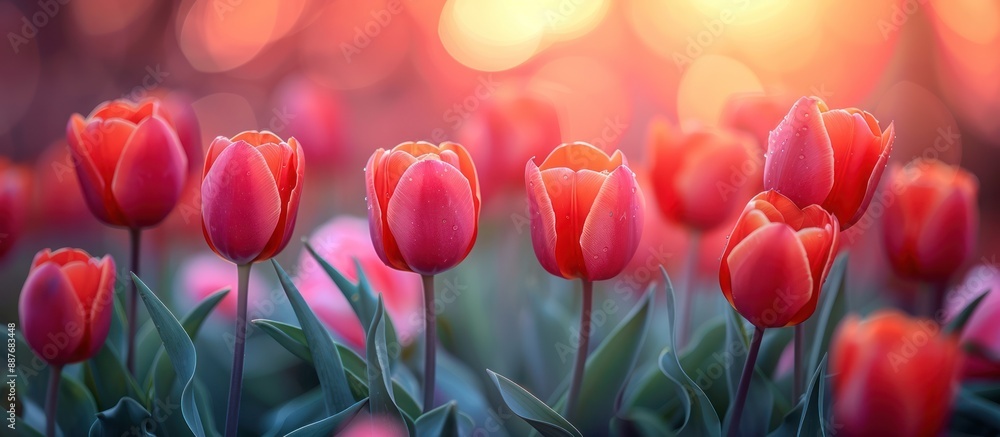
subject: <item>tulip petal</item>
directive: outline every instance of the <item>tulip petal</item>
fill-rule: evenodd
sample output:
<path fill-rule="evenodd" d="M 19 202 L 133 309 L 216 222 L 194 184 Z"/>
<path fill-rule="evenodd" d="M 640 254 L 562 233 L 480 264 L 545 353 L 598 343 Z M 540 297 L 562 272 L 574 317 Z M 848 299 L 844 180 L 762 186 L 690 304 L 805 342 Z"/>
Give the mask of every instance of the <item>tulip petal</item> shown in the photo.
<path fill-rule="evenodd" d="M 457 155 L 459 165 L 457 166 L 469 182 L 474 198 L 475 208 L 477 216 L 479 215 L 481 202 L 480 186 L 477 171 L 471 156 L 467 149 L 459 143 L 446 142 L 441 145 L 441 150 L 452 151 Z"/>
<path fill-rule="evenodd" d="M 398 151 L 407 153 L 416 158 L 421 156 L 430 154 L 435 155 L 439 154 L 440 150 L 439 147 L 427 142 L 421 141 L 416 142 L 407 142 L 399 144 L 392 149 L 393 152 Z"/>
<path fill-rule="evenodd" d="M 113 197 L 111 185 L 115 169 L 122 151 L 135 126 L 118 118 L 105 121 L 98 119 L 87 123 L 78 115 L 73 115 L 67 126 L 67 141 L 84 198 L 90 210 L 100 220 L 111 225 L 124 225 L 124 219 Z"/>
<path fill-rule="evenodd" d="M 870 185 L 871 179 L 879 161 L 883 161 L 881 132 L 873 134 L 865 117 L 859 113 L 851 113 L 844 110 L 834 110 L 821 114 L 833 147 L 835 167 L 834 172 L 834 184 L 829 195 L 822 204 L 825 208 L 840 218 L 845 227 L 852 224 L 863 215 L 867 205 L 863 203 L 865 198 L 870 198 L 869 191 L 873 192 L 877 185 Z"/>
<path fill-rule="evenodd" d="M 540 171 L 533 161 L 529 159 L 525 171 L 525 182 L 529 204 L 529 217 L 531 228 L 531 234 L 534 251 L 539 262 L 546 271 L 557 276 L 562 276 L 556 255 L 557 240 L 556 219 L 554 209 Z"/>
<path fill-rule="evenodd" d="M 71 362 L 72 354 L 79 346 L 85 334 L 84 312 L 70 282 L 55 263 L 44 263 L 31 271 L 24 285 L 19 300 L 19 312 L 22 333 L 35 354 L 51 364 L 60 365 Z"/>
<path fill-rule="evenodd" d="M 812 297 L 813 281 L 806 252 L 795 233 L 790 227 L 782 223 L 772 223 L 757 229 L 737 244 L 723 262 L 727 263 L 731 278 L 732 298 L 736 310 L 756 326 L 766 328 L 786 326 L 789 322 Z"/>
<path fill-rule="evenodd" d="M 133 133 L 122 152 L 111 186 L 116 201 L 130 227 L 146 227 L 156 225 L 168 215 L 176 205 L 184 185 L 187 168 L 187 158 L 172 128 L 164 120 L 154 117 L 143 120 Z"/>
<path fill-rule="evenodd" d="M 553 210 L 557 237 L 555 253 L 560 272 L 558 275 L 567 278 L 586 277 L 586 266 L 582 259 L 580 240 L 584 225 L 594 201 L 606 179 L 607 175 L 589 170 L 583 170 L 576 172 L 564 166 L 541 171 L 542 180 Z"/>
<path fill-rule="evenodd" d="M 914 235 L 915 251 L 914 255 L 919 262 L 919 268 L 927 278 L 946 279 L 972 256 L 975 246 L 976 227 L 977 223 L 976 212 L 971 210 L 973 206 L 969 205 L 963 193 L 954 189 L 927 215 L 918 235 Z"/>
<path fill-rule="evenodd" d="M 624 158 L 620 151 L 616 151 L 613 155 L 609 156 L 602 150 L 590 144 L 581 142 L 563 144 L 555 148 L 548 156 L 539 167 L 542 170 L 563 167 L 576 171 L 587 169 L 595 171 L 612 171 L 619 166 L 625 164 Z"/>
<path fill-rule="evenodd" d="M 583 226 L 580 244 L 588 280 L 600 280 L 609 279 L 619 274 L 633 257 L 640 241 L 644 222 L 644 205 L 635 176 L 628 167 L 620 166 L 607 177 L 595 199 Z"/>
<path fill-rule="evenodd" d="M 211 143 L 206 153 L 202 177 L 205 177 L 221 153 L 225 150 L 234 142 L 223 136 L 218 136 Z"/>
<path fill-rule="evenodd" d="M 384 209 L 387 205 L 382 200 L 381 192 L 377 187 L 381 178 L 375 174 L 383 169 L 381 162 L 385 157 L 387 152 L 383 149 L 378 149 L 370 157 L 365 169 L 366 191 L 366 197 L 369 227 L 373 245 L 378 257 L 387 265 L 400 270 L 408 270 L 403 262 L 394 243 L 391 248 L 385 243 L 392 237 L 384 220 Z M 389 258 L 390 250 L 396 251 L 396 256 Z"/>
<path fill-rule="evenodd" d="M 85 357 L 93 356 L 103 345 L 110 329 L 111 316 L 114 309 L 114 294 L 116 275 L 115 265 L 113 260 L 110 256 L 106 256 L 97 264 L 101 274 L 98 287 L 87 313 L 88 333 L 86 342 L 87 346 L 79 351 Z"/>
<path fill-rule="evenodd" d="M 684 158 L 685 164 L 676 176 L 676 188 L 680 198 L 680 206 L 685 222 L 701 229 L 712 229 L 731 217 L 738 203 L 744 201 L 739 192 L 726 192 L 719 188 L 729 185 L 735 171 L 740 168 L 749 158 L 743 145 L 733 139 L 707 134 L 701 135 L 692 135 L 693 145 Z"/>
<path fill-rule="evenodd" d="M 281 138 L 274 134 L 268 131 L 245 131 L 238 134 L 231 139 L 232 142 L 241 141 L 245 141 L 253 146 L 258 147 L 268 144 L 278 144 L 282 142 Z"/>
<path fill-rule="evenodd" d="M 265 159 L 254 147 L 243 141 L 238 141 L 223 151 L 209 171 L 202 184 L 202 213 L 204 232 L 216 251 L 222 256 L 237 264 L 244 264 L 252 261 L 261 253 L 276 230 L 281 211 L 281 201 L 278 189 Z"/>
<path fill-rule="evenodd" d="M 768 153 L 765 165 L 764 178 L 764 188 L 777 190 L 799 205 L 820 204 L 830 193 L 834 183 L 834 156 L 832 146 L 821 116 L 819 99 L 812 97 L 802 97 L 794 105 L 778 126 L 770 133 L 768 143 Z"/>
<path fill-rule="evenodd" d="M 302 183 L 304 175 L 304 157 L 301 146 L 295 138 L 290 138 L 288 144 L 284 143 L 275 144 L 269 143 L 256 149 L 262 154 L 268 163 L 277 185 L 281 202 L 280 220 L 276 226 L 276 231 L 264 249 L 255 261 L 268 259 L 284 249 L 291 237 L 297 218 L 297 212 L 302 190 Z"/>
<path fill-rule="evenodd" d="M 449 269 L 461 262 L 471 250 L 477 222 L 474 209 L 472 192 L 468 180 L 450 164 L 437 160 L 424 159 L 416 162 L 406 170 L 388 204 L 387 213 L 388 224 L 403 258 L 412 271 L 425 275 L 433 275 Z"/>
<path fill-rule="evenodd" d="M 74 261 L 87 262 L 92 257 L 84 251 L 78 249 L 65 248 L 52 251 L 49 249 L 45 249 L 37 253 L 32 263 L 32 268 L 35 268 L 47 262 L 51 262 L 57 265 L 62 266 Z"/>

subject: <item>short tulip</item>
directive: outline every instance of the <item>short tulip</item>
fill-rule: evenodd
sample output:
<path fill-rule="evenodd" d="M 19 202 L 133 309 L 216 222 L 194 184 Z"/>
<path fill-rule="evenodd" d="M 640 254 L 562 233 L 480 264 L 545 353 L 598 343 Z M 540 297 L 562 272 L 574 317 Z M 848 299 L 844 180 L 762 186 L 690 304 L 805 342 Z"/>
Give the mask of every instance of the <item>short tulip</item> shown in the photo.
<path fill-rule="evenodd" d="M 904 436 L 938 436 L 946 425 L 958 386 L 957 378 L 962 359 L 958 344 L 954 339 L 939 335 L 939 328 L 933 321 L 910 319 L 899 313 L 890 311 L 875 314 L 863 321 L 851 316 L 842 322 L 831 343 L 829 372 L 833 377 L 832 383 L 834 422 L 838 425 L 836 435 L 853 436 L 885 435 Z"/>
<path fill-rule="evenodd" d="M 183 187 L 188 164 L 185 152 L 159 101 L 154 99 L 149 99 L 137 104 L 122 100 L 106 102 L 100 105 L 86 118 L 74 113 L 67 124 L 67 139 L 76 167 L 76 173 L 86 201 L 92 213 L 100 220 L 108 225 L 138 229 L 154 226 L 162 221 L 175 207 Z"/>
<path fill-rule="evenodd" d="M 302 188 L 304 161 L 301 147 L 295 138 L 289 138 L 287 144 L 271 132 L 246 131 L 231 138 L 217 137 L 211 144 L 207 153 L 201 190 L 203 232 L 210 247 L 220 256 L 238 265 L 248 264 L 272 258 L 287 245 L 295 224 Z"/>
<path fill-rule="evenodd" d="M 740 172 L 743 167 L 759 168 L 751 159 L 747 148 L 752 147 L 744 137 L 727 131 L 697 127 L 686 132 L 682 132 L 664 120 L 655 120 L 650 127 L 650 153 L 652 157 L 651 178 L 653 190 L 662 214 L 675 222 L 702 231 L 713 229 L 732 217 L 738 209 L 752 194 L 743 189 L 749 178 Z"/>
<path fill-rule="evenodd" d="M 568 279 L 578 278 L 588 281 L 609 279 L 619 274 L 634 256 L 640 240 L 644 221 L 644 199 L 633 171 L 629 169 L 626 158 L 619 150 L 610 156 L 590 144 L 577 142 L 561 145 L 551 152 L 539 167 L 530 159 L 525 168 L 525 180 L 530 207 L 531 233 L 535 253 L 542 266 L 551 274 Z"/>
<path fill-rule="evenodd" d="M 878 121 L 869 113 L 854 108 L 830 110 L 821 99 L 814 97 L 802 97 L 794 105 L 778 126 L 770 133 L 764 173 L 764 189 L 778 191 L 801 207 L 818 204 L 837 217 L 843 230 L 847 229 L 861 218 L 866 211 L 886 165 L 895 135 L 891 122 L 885 131 L 880 130 Z"/>
<path fill-rule="evenodd" d="M 829 271 L 837 246 L 839 228 L 836 217 L 816 205 L 799 208 L 789 199 L 774 191 L 759 193 L 750 201 L 737 222 L 723 253 L 720 271 L 720 283 L 724 296 L 739 313 L 760 329 L 796 325 L 806 320 L 815 310 L 823 283 Z"/>
<path fill-rule="evenodd" d="M 28 172 L 11 164 L 0 156 L 0 260 L 12 249 L 17 240 L 22 234 L 29 207 L 28 201 L 30 176 Z"/>
<path fill-rule="evenodd" d="M 892 266 L 901 277 L 937 283 L 945 282 L 970 259 L 974 251 L 978 224 L 978 209 L 976 201 L 978 189 L 977 179 L 971 174 L 959 168 L 954 168 L 940 161 L 917 161 L 902 169 L 894 169 L 891 173 L 889 187 L 895 194 L 895 201 L 886 206 L 886 211 L 883 217 L 885 247 Z"/>
<path fill-rule="evenodd" d="M 470 253 L 477 235 L 480 209 L 480 192 L 476 169 L 470 156 L 464 147 L 455 143 L 443 143 L 439 146 L 424 142 L 409 142 L 398 145 L 391 150 L 379 149 L 369 159 L 366 169 L 366 188 L 370 231 L 374 247 L 380 259 L 388 266 L 425 275 L 434 275 L 455 267 Z"/>
<path fill-rule="evenodd" d="M 19 299 L 19 312 L 24 338 L 38 357 L 55 367 L 82 361 L 91 357 L 102 347 L 109 330 L 113 308 L 113 296 L 115 281 L 115 264 L 111 257 L 93 258 L 83 250 L 66 248 L 53 251 L 46 249 L 36 255 Z"/>

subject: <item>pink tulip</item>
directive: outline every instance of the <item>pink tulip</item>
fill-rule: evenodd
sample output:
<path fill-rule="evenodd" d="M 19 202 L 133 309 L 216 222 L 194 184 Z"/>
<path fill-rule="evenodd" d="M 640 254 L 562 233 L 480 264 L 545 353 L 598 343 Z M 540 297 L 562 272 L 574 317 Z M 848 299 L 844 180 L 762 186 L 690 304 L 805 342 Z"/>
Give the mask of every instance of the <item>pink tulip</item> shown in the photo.
<path fill-rule="evenodd" d="M 232 268 L 232 264 L 211 253 L 200 253 L 196 255 L 187 256 L 178 269 L 174 295 L 183 307 L 192 308 L 209 296 L 224 288 L 229 288 L 230 292 L 219 303 L 215 312 L 228 320 L 235 320 L 237 311 L 237 272 Z M 256 290 L 263 290 L 267 287 L 258 270 L 253 270 L 249 278 L 249 287 Z M 255 300 L 252 296 L 260 296 L 260 294 L 255 294 L 250 297 L 249 307 L 252 314 Z"/>
<path fill-rule="evenodd" d="M 1000 272 L 995 265 L 980 265 L 970 270 L 963 283 L 948 298 L 946 320 L 950 320 L 956 316 L 973 300 L 985 291 L 989 291 L 963 327 L 960 339 L 961 343 L 971 349 L 964 364 L 963 375 L 966 378 L 1000 379 L 1000 316 Z"/>

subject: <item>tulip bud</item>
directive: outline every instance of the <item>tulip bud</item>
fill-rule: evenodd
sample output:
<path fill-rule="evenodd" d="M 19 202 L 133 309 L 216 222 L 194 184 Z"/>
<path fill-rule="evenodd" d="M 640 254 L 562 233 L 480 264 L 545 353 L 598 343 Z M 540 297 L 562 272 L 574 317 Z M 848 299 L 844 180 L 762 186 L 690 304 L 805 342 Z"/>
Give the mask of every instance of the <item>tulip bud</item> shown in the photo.
<path fill-rule="evenodd" d="M 889 188 L 896 194 L 894 202 L 888 205 L 883 218 L 885 247 L 894 270 L 902 277 L 932 282 L 945 282 L 963 265 L 970 259 L 974 251 L 978 224 L 978 209 L 976 201 L 978 189 L 976 177 L 960 168 L 955 168 L 936 160 L 914 162 L 905 168 L 891 171 Z"/>
<path fill-rule="evenodd" d="M 863 322 L 852 316 L 842 322 L 831 343 L 829 372 L 833 377 L 832 383 L 834 419 L 838 436 L 896 435 L 901 436 L 938 436 L 946 424 L 958 386 L 957 378 L 962 359 L 959 348 L 955 339 L 941 336 L 937 325 L 929 320 L 915 320 L 893 311 L 885 311 L 871 316 Z"/>
<path fill-rule="evenodd" d="M 1000 330 L 1000 270 L 994 265 L 984 264 L 971 269 L 962 284 L 953 292 L 949 294 L 946 317 L 949 322 L 984 292 L 988 292 L 962 328 L 960 340 L 965 349 L 969 352 L 963 366 L 963 376 L 968 379 L 1000 379 L 1000 335 L 996 335 Z"/>
<path fill-rule="evenodd" d="M 752 173 L 759 166 L 751 161 L 748 149 L 749 143 L 741 137 L 726 131 L 697 127 L 687 132 L 681 132 L 664 120 L 655 120 L 650 127 L 650 154 L 652 158 L 651 178 L 654 193 L 661 211 L 665 216 L 678 223 L 703 231 L 711 230 L 733 216 L 737 209 L 751 194 L 744 189 L 749 179 L 742 169 L 748 166 Z"/>
<path fill-rule="evenodd" d="M 455 267 L 470 253 L 477 235 L 480 209 L 480 193 L 478 179 L 474 163 L 464 147 L 456 143 L 443 143 L 439 146 L 424 142 L 409 142 L 398 145 L 391 150 L 379 149 L 371 156 L 366 167 L 366 187 L 370 232 L 375 250 L 384 264 L 399 270 L 410 271 L 425 275 L 434 275 Z"/>
<path fill-rule="evenodd" d="M 26 171 L 9 163 L 5 158 L 0 157 L 0 260 L 4 257 L 12 248 L 23 231 L 25 221 L 28 211 L 28 201 L 29 181 L 30 177 Z"/>
<path fill-rule="evenodd" d="M 644 199 L 635 176 L 623 154 L 617 150 L 610 157 L 601 150 L 587 143 L 566 143 L 553 150 L 539 167 L 530 159 L 525 168 L 525 179 L 530 208 L 531 232 L 535 255 L 548 273 L 568 279 L 579 278 L 589 281 L 609 279 L 621 273 L 634 255 L 639 244 L 644 222 Z"/>
<path fill-rule="evenodd" d="M 211 144 L 207 153 L 201 190 L 203 231 L 208 244 L 218 255 L 238 265 L 243 265 L 272 258 L 286 246 L 294 229 L 302 187 L 304 162 L 302 150 L 296 138 L 289 138 L 287 143 L 269 131 L 245 131 L 231 138 L 217 137 Z"/>
<path fill-rule="evenodd" d="M 774 191 L 759 193 L 750 201 L 737 222 L 724 251 L 720 269 L 720 283 L 724 296 L 739 313 L 759 328 L 784 327 L 801 323 L 811 316 L 816 307 L 822 285 L 829 271 L 837 246 L 839 227 L 836 217 L 814 204 L 800 209 L 788 198 Z"/>
<path fill-rule="evenodd" d="M 863 216 L 878 185 L 892 147 L 894 128 L 891 123 L 884 133 L 880 130 L 878 121 L 871 114 L 854 108 L 830 110 L 824 102 L 816 97 L 801 97 L 778 126 L 770 133 L 764 173 L 764 189 L 778 191 L 801 207 L 813 204 L 819 205 L 837 217 L 843 230 L 849 228 Z"/>
<path fill-rule="evenodd" d="M 113 294 L 116 274 L 113 259 L 108 255 L 101 259 L 93 258 L 82 250 L 65 248 L 53 251 L 46 249 L 38 253 L 35 257 L 19 298 L 19 315 L 25 340 L 37 356 L 54 367 L 85 360 L 91 357 L 102 347 L 109 330 L 113 308 Z"/>
<path fill-rule="evenodd" d="M 67 124 L 67 139 L 75 164 L 77 177 L 90 210 L 100 220 L 109 225 L 136 229 L 153 226 L 162 221 L 176 205 L 182 189 L 188 164 L 181 144 L 158 100 L 148 99 L 136 105 L 123 99 L 100 104 L 86 119 L 75 113 Z"/>

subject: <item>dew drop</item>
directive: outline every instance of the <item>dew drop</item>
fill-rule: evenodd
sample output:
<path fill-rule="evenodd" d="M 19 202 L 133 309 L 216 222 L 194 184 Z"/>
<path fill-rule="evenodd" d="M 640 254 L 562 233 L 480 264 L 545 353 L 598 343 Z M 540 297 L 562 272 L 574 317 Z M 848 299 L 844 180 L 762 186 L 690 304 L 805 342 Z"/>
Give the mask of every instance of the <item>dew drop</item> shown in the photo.
<path fill-rule="evenodd" d="M 605 246 L 604 248 L 603 246 L 603 252 L 606 252 L 604 253 L 608 252 L 609 248 Z"/>
<path fill-rule="evenodd" d="M 447 222 L 447 220 L 445 219 L 443 219 L 441 220 L 442 224 L 448 223 Z"/>
<path fill-rule="evenodd" d="M 453 225 L 452 229 L 453 231 L 457 231 L 458 230 L 458 226 L 457 225 Z"/>
<path fill-rule="evenodd" d="M 562 176 L 564 180 L 568 180 L 569 176 L 566 174 L 565 174 Z"/>
<path fill-rule="evenodd" d="M 593 258 L 594 259 L 598 259 L 599 257 L 598 255 L 594 255 Z"/>
<path fill-rule="evenodd" d="M 804 154 L 800 154 L 798 157 L 798 159 L 803 160 L 804 158 Z"/>
<path fill-rule="evenodd" d="M 613 212 L 609 212 L 609 217 L 613 217 L 614 213 Z"/>

